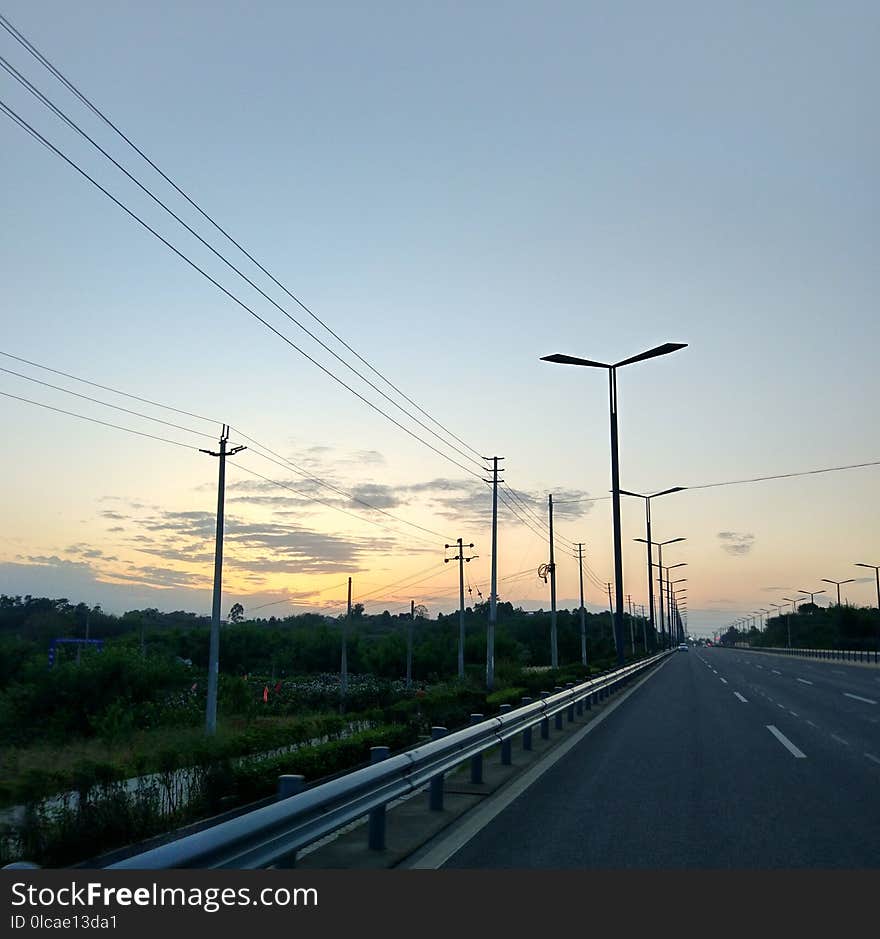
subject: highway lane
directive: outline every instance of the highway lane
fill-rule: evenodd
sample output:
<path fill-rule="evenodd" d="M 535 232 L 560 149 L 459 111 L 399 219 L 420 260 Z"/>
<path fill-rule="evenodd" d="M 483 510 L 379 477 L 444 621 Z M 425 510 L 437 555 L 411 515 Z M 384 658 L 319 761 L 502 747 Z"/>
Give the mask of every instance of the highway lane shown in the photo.
<path fill-rule="evenodd" d="M 840 668 L 839 663 L 827 662 L 810 663 L 785 657 L 720 649 L 699 650 L 697 655 L 715 666 L 732 681 L 750 689 L 755 699 L 762 699 L 801 721 L 813 745 L 824 751 L 830 743 L 848 748 L 841 758 L 850 757 L 856 761 L 865 760 L 880 766 L 880 671 L 856 666 Z"/>
<path fill-rule="evenodd" d="M 879 707 L 844 696 L 847 691 L 865 698 L 873 673 L 850 681 L 848 674 L 795 674 L 792 663 L 724 649 L 702 649 L 677 653 L 566 755 L 444 863 L 449 868 L 742 869 L 880 868 L 880 724 L 873 722 Z M 876 764 L 863 753 L 878 756 Z"/>

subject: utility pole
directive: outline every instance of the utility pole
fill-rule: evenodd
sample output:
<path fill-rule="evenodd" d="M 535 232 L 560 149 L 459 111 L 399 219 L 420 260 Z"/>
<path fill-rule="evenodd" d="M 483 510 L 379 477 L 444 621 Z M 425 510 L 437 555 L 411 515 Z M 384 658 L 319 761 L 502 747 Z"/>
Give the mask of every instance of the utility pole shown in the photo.
<path fill-rule="evenodd" d="M 550 561 L 549 565 L 551 593 L 551 667 L 555 669 L 558 665 L 557 624 L 556 599 L 556 580 L 553 527 L 553 511 L 552 494 L 548 494 L 550 555 Z"/>
<path fill-rule="evenodd" d="M 218 452 L 200 449 L 204 453 L 219 459 L 219 468 L 213 596 L 209 652 L 206 718 L 206 734 L 211 735 L 216 733 L 217 698 L 218 694 L 220 624 L 223 550 L 225 488 L 225 459 L 247 448 L 240 445 L 227 451 L 227 445 L 230 427 L 223 423 Z"/>
<path fill-rule="evenodd" d="M 346 618 L 343 627 L 341 654 L 341 682 L 340 684 L 341 696 L 343 703 L 347 695 L 348 687 L 347 639 L 350 628 L 352 605 L 352 578 L 348 577 L 347 608 Z"/>
<path fill-rule="evenodd" d="M 495 456 L 484 460 L 492 459 L 493 465 L 493 477 L 491 482 L 493 487 L 492 518 L 491 581 L 487 630 L 486 685 L 488 691 L 493 690 L 495 663 L 494 659 L 495 637 L 495 630 L 497 622 L 497 513 L 499 461 L 505 458 Z"/>
<path fill-rule="evenodd" d="M 587 662 L 586 632 L 584 598 L 583 563 L 583 543 L 578 543 L 579 578 L 580 580 L 580 624 L 582 665 L 586 667 Z"/>
<path fill-rule="evenodd" d="M 633 623 L 633 611 L 631 595 L 627 595 L 626 600 L 627 598 L 628 609 L 630 622 L 631 644 L 631 649 L 633 657 L 635 656 L 634 624 Z"/>
<path fill-rule="evenodd" d="M 463 540 L 460 536 L 456 542 L 458 549 L 458 554 L 452 558 L 444 558 L 444 564 L 456 559 L 459 563 L 460 597 L 459 624 L 458 667 L 458 678 L 464 679 L 464 668 L 465 625 L 464 616 L 464 581 L 463 566 L 465 562 L 469 562 L 477 556 L 464 557 L 464 547 L 473 548 L 474 544 L 464 545 Z M 447 544 L 446 549 L 455 546 Z"/>
<path fill-rule="evenodd" d="M 406 679 L 406 688 L 410 689 L 412 685 L 412 665 L 413 643 L 414 619 L 415 601 L 411 599 L 411 616 L 408 630 L 407 641 Z"/>
<path fill-rule="evenodd" d="M 617 629 L 615 628 L 614 609 L 612 603 L 612 582 L 607 582 L 608 597 L 609 605 L 609 611 L 611 615 L 612 629 L 612 634 L 615 645 L 615 650 L 617 647 Z M 621 602 L 621 611 L 622 609 L 622 600 Z"/>

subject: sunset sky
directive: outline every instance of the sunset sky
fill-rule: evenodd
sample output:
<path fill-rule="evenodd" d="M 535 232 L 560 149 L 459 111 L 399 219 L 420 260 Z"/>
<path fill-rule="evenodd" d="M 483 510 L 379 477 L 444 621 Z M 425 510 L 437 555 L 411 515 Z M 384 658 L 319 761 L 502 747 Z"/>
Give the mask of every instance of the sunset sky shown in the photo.
<path fill-rule="evenodd" d="M 274 307 L 3 71 L 1 100 L 276 330 L 268 328 L 163 245 L 72 168 L 0 113 L 2 199 L 0 313 L 0 418 L 3 428 L 0 593 L 66 597 L 117 612 L 144 606 L 210 612 L 218 462 L 197 450 L 215 448 L 222 421 L 246 450 L 228 462 L 224 612 L 236 601 L 258 615 L 344 608 L 346 578 L 370 613 L 424 602 L 432 616 L 458 608 L 458 571 L 444 545 L 462 536 L 477 557 L 467 565 L 470 601 L 489 596 L 491 497 L 478 456 L 504 456 L 505 501 L 499 507 L 499 595 L 528 609 L 549 608 L 549 589 L 535 572 L 548 559 L 547 494 L 555 499 L 560 607 L 579 603 L 574 542 L 586 543 L 588 609 L 607 609 L 606 582 L 613 580 L 607 375 L 539 360 L 555 351 L 611 363 L 671 340 L 687 348 L 619 371 L 621 486 L 639 492 L 693 486 L 653 502 L 654 537 L 688 539 L 664 551 L 664 564 L 686 563 L 690 633 L 704 635 L 799 590 L 835 589 L 821 578 L 849 579 L 843 595 L 851 604 L 876 604 L 874 574 L 854 562 L 880 563 L 880 466 L 709 488 L 711 484 L 879 461 L 878 297 L 880 9 L 875 2 L 686 3 L 266 3 L 7 0 L 1 11 L 47 58 L 309 310 L 275 285 L 2 29 L 0 54 L 274 300 Z M 624 593 L 646 604 L 643 502 L 623 500 Z M 281 307 L 427 428 L 390 403 L 282 314 Z M 10 394 L 166 439 L 149 439 L 9 398 Z M 185 412 L 175 413 L 36 367 L 41 365 Z M 309 311 L 420 407 L 421 412 L 349 352 Z M 19 376 L 23 375 L 141 413 L 122 413 Z"/>

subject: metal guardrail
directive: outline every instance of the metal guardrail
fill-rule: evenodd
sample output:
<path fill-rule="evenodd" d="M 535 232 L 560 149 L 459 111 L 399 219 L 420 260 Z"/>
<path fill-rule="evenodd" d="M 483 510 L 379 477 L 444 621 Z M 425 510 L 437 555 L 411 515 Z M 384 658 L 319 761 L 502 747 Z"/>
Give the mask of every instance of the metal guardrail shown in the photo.
<path fill-rule="evenodd" d="M 387 759 L 388 748 L 374 748 L 372 764 L 230 820 L 108 865 L 105 869 L 255 869 L 295 864 L 295 852 L 364 816 L 370 815 L 369 847 L 384 847 L 384 813 L 386 804 L 428 786 L 430 791 L 430 809 L 442 808 L 443 775 L 471 759 L 472 779 L 482 772 L 482 753 L 501 744 L 502 763 L 510 761 L 510 741 L 520 732 L 530 748 L 532 729 L 540 724 L 543 738 L 549 735 L 549 718 L 554 718 L 559 728 L 566 709 L 570 720 L 595 698 L 599 699 L 672 653 L 666 650 L 644 660 L 546 696 L 496 716 L 452 733 L 435 727 L 433 741 Z"/>
<path fill-rule="evenodd" d="M 744 649 L 748 651 L 767 652 L 818 659 L 847 661 L 880 664 L 880 650 L 807 649 L 803 648 L 744 646 L 737 645 L 736 648 Z"/>

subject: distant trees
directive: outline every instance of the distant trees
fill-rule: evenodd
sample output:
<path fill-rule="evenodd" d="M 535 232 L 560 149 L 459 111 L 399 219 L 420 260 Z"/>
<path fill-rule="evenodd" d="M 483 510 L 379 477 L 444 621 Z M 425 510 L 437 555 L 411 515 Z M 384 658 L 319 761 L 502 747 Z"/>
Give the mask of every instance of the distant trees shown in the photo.
<path fill-rule="evenodd" d="M 244 617 L 244 608 L 241 604 L 237 602 L 231 608 L 228 615 L 228 621 L 234 624 L 237 624 L 243 621 Z"/>

